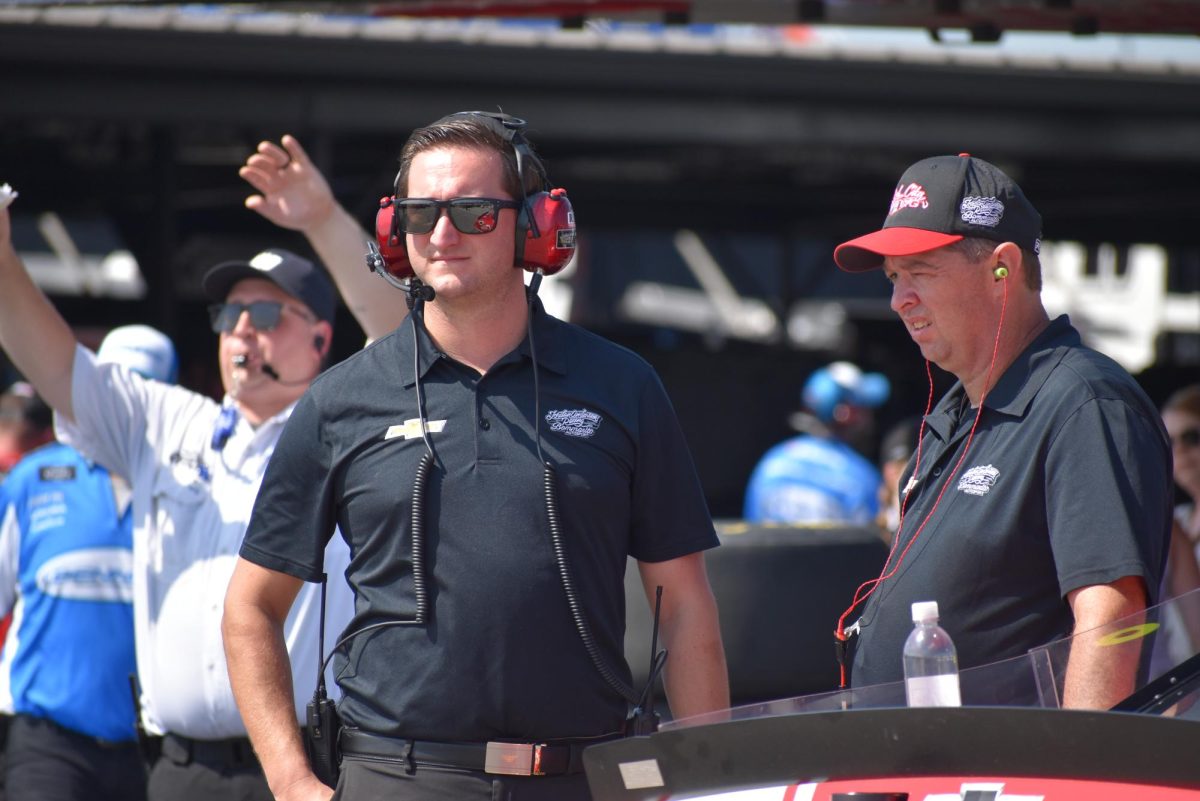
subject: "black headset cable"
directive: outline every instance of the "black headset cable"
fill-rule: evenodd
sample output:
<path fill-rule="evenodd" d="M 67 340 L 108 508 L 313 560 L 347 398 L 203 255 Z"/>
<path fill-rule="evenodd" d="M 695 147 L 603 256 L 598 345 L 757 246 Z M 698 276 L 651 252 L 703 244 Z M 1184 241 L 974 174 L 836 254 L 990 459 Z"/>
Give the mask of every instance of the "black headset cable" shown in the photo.
<path fill-rule="evenodd" d="M 535 444 L 539 460 L 543 466 L 543 486 L 545 506 L 555 560 L 572 618 L 589 658 L 607 684 L 633 706 L 638 707 L 647 697 L 646 691 L 640 696 L 614 672 L 604 659 L 593 636 L 583 608 L 578 598 L 561 528 L 557 500 L 555 467 L 543 456 L 540 439 L 540 381 L 533 328 L 534 302 L 543 274 L 539 271 L 533 274 L 527 291 L 528 301 L 527 330 L 534 381 L 534 418 Z"/>

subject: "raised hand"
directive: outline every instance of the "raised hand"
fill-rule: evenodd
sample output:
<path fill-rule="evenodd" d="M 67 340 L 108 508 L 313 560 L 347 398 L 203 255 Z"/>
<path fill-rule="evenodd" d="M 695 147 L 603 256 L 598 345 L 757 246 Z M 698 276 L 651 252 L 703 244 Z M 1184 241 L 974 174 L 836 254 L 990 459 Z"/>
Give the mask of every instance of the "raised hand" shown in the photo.
<path fill-rule="evenodd" d="M 283 135 L 280 145 L 270 141 L 262 141 L 239 170 L 239 175 L 259 193 L 248 197 L 244 205 L 281 227 L 306 233 L 329 220 L 337 205 L 329 185 L 325 178 L 313 163 L 297 139 L 290 135 Z"/>

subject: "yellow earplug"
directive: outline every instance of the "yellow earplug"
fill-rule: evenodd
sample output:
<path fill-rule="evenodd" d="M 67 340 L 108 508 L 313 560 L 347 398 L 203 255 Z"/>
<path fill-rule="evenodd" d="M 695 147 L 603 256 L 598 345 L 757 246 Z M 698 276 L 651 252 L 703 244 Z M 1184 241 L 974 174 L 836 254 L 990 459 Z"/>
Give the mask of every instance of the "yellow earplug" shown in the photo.
<path fill-rule="evenodd" d="M 994 275 L 997 281 L 1006 278 L 1009 273 L 1007 268 L 1002 265 L 997 267 L 994 271 Z"/>

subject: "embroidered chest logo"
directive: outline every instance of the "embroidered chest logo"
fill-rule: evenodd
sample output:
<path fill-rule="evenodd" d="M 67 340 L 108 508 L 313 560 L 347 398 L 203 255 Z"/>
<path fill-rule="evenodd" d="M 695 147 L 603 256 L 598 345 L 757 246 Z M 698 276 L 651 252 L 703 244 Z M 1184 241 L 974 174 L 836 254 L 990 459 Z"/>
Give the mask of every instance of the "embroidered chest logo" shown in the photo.
<path fill-rule="evenodd" d="M 976 466 L 969 469 L 961 476 L 957 486 L 958 491 L 977 496 L 982 496 L 988 493 L 999 476 L 999 471 L 990 464 L 982 466 Z"/>
<path fill-rule="evenodd" d="M 996 227 L 1001 220 L 1005 209 L 1004 204 L 996 198 L 992 197 L 969 196 L 962 199 L 960 206 L 960 216 L 963 221 L 968 224 L 990 227 Z"/>
<path fill-rule="evenodd" d="M 411 439 L 422 439 L 422 430 L 420 418 L 407 419 L 402 425 L 391 425 L 385 433 L 385 440 L 396 438 Z M 427 420 L 425 424 L 426 430 L 430 433 L 439 433 L 443 431 L 447 420 Z"/>
<path fill-rule="evenodd" d="M 594 436 L 601 422 L 600 414 L 584 409 L 575 409 L 573 410 L 551 410 L 546 413 L 545 418 L 551 431 L 569 436 L 581 438 L 589 438 Z"/>
<path fill-rule="evenodd" d="M 897 185 L 890 207 L 889 216 L 904 208 L 913 208 L 926 209 L 930 206 L 926 193 L 923 187 L 915 183 L 911 183 L 906 186 L 902 185 Z"/>

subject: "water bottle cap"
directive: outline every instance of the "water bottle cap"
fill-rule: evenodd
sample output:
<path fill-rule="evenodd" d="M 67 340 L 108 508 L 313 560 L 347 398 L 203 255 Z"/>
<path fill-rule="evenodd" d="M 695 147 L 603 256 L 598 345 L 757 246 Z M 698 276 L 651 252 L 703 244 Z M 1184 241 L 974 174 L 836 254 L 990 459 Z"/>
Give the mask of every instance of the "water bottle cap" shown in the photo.
<path fill-rule="evenodd" d="M 913 622 L 926 622 L 938 620 L 939 616 L 938 605 L 936 601 L 926 601 L 922 602 L 914 602 L 911 608 L 912 618 Z"/>

